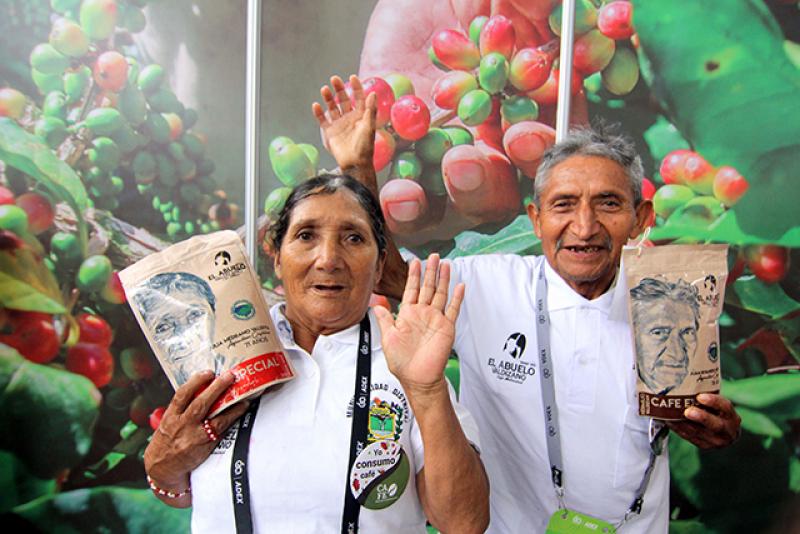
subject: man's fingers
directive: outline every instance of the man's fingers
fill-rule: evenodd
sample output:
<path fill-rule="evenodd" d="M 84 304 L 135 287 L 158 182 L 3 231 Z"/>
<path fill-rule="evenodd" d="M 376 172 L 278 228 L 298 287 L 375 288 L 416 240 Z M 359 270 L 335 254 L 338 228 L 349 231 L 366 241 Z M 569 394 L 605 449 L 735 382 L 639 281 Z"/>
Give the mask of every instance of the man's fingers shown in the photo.
<path fill-rule="evenodd" d="M 312 104 L 312 112 L 318 121 L 320 126 L 324 126 L 327 122 L 327 118 L 323 108 L 317 101 Z"/>
<path fill-rule="evenodd" d="M 245 401 L 239 402 L 226 410 L 217 416 L 209 420 L 209 423 L 214 433 L 220 436 L 227 431 L 229 427 L 245 413 L 250 405 L 250 402 L 259 402 L 259 399 L 254 399 L 251 401 Z"/>
<path fill-rule="evenodd" d="M 438 280 L 436 284 L 436 290 L 431 303 L 434 308 L 440 311 L 444 312 L 447 304 L 449 286 L 450 276 L 450 266 L 449 262 L 442 262 L 440 263 Z"/>
<path fill-rule="evenodd" d="M 413 259 L 409 267 L 403 296 L 401 301 L 401 305 L 411 304 L 415 304 L 418 298 L 420 281 L 421 263 L 418 259 Z"/>
<path fill-rule="evenodd" d="M 321 88 L 320 93 L 328 109 L 328 113 L 332 121 L 340 117 L 340 113 L 339 108 L 335 101 L 334 96 L 330 88 L 326 86 Z"/>
<path fill-rule="evenodd" d="M 186 410 L 186 414 L 198 420 L 202 420 L 206 417 L 211 406 L 223 393 L 229 387 L 234 383 L 235 377 L 231 371 L 226 371 L 219 376 L 199 395 L 190 403 Z"/>
<path fill-rule="evenodd" d="M 436 289 L 436 281 L 439 264 L 439 255 L 434 253 L 429 256 L 426 264 L 426 268 L 418 300 L 419 304 L 430 304 Z"/>
<path fill-rule="evenodd" d="M 725 423 L 722 418 L 707 411 L 701 408 L 695 407 L 690 407 L 685 410 L 684 414 L 686 418 L 702 426 L 712 432 L 715 433 L 723 431 L 725 427 Z"/>
<path fill-rule="evenodd" d="M 373 92 L 368 95 L 367 96 L 365 104 L 369 113 L 371 131 L 376 128 L 377 116 L 377 105 L 376 101 L 377 97 L 377 94 Z"/>
<path fill-rule="evenodd" d="M 346 91 L 345 85 L 341 78 L 334 76 L 330 78 L 331 86 L 335 92 L 342 114 L 348 113 L 351 109 L 351 104 L 349 96 Z"/>
<path fill-rule="evenodd" d="M 203 386 L 209 383 L 214 377 L 213 371 L 208 370 L 193 374 L 187 381 L 177 389 L 167 411 L 173 411 L 179 414 L 183 413 L 192 401 L 197 391 Z"/>
<path fill-rule="evenodd" d="M 355 75 L 351 75 L 349 80 L 353 94 L 353 100 L 355 104 L 355 109 L 361 109 L 365 101 L 363 87 L 359 78 Z"/>
<path fill-rule="evenodd" d="M 455 288 L 449 304 L 445 312 L 446 317 L 452 322 L 455 323 L 459 313 L 461 304 L 463 301 L 465 293 L 465 283 L 458 283 Z"/>
<path fill-rule="evenodd" d="M 734 412 L 733 404 L 726 398 L 721 395 L 708 393 L 698 394 L 697 398 L 698 402 L 702 405 L 716 410 L 720 414 L 726 416 L 731 416 Z"/>

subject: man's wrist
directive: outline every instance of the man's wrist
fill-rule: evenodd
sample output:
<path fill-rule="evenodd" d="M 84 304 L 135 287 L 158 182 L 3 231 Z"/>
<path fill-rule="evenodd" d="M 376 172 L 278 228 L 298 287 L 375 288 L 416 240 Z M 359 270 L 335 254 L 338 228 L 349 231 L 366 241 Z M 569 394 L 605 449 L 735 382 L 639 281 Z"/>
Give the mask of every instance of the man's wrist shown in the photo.
<path fill-rule="evenodd" d="M 361 160 L 363 159 L 349 160 L 349 159 L 337 163 L 340 163 L 340 168 L 343 173 L 355 173 L 368 172 L 372 165 L 372 160 Z"/>

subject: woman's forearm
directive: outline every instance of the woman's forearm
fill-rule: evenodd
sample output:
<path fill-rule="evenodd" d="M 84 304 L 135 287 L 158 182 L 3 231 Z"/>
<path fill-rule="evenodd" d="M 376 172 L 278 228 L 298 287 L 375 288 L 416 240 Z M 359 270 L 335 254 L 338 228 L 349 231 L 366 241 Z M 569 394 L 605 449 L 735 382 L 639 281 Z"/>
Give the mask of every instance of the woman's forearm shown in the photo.
<path fill-rule="evenodd" d="M 185 491 L 190 489 L 191 483 L 190 472 L 179 473 L 160 468 L 158 464 L 154 463 L 151 456 L 148 453 L 150 446 L 145 450 L 144 459 L 145 471 L 154 494 L 164 503 L 177 508 L 186 508 L 192 506 L 192 501 L 191 492 Z M 156 488 L 176 494 L 186 492 L 185 494 L 179 497 L 171 497 L 160 492 Z"/>
<path fill-rule="evenodd" d="M 429 520 L 436 528 L 445 533 L 454 532 L 459 533 L 484 532 L 489 523 L 489 491 L 488 480 L 478 454 L 465 437 L 448 394 L 447 385 L 444 381 L 440 385 L 428 391 L 412 393 L 406 390 L 423 439 L 425 465 L 418 478 L 422 503 Z"/>

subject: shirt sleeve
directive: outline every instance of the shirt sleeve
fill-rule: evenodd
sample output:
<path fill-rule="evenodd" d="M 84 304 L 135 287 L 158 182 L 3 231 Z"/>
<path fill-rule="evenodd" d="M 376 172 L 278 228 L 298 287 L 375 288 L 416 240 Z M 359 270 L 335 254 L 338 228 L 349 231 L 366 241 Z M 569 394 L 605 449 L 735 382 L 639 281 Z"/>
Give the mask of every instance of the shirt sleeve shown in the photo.
<path fill-rule="evenodd" d="M 447 382 L 450 399 L 462 430 L 469 443 L 480 452 L 480 442 L 478 428 L 476 423 L 470 412 L 462 405 L 458 402 L 455 391 L 449 381 Z M 424 446 L 419 426 L 414 418 L 410 434 L 412 450 L 415 460 L 416 474 L 424 467 Z"/>

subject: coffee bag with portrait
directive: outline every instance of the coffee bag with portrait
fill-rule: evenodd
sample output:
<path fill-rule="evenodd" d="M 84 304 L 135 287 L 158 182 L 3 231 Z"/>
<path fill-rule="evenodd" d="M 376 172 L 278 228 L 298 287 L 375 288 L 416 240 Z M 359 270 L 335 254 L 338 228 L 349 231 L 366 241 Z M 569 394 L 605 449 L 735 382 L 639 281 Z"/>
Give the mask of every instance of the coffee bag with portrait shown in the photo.
<path fill-rule="evenodd" d="M 231 368 L 236 376 L 235 382 L 211 408 L 210 418 L 235 402 L 257 394 L 270 386 L 293 378 L 295 373 L 278 339 L 255 273 L 249 263 L 241 239 L 234 231 L 221 231 L 215 233 L 193 237 L 148 256 L 120 272 L 120 278 L 130 305 L 139 324 L 171 383 L 177 389 L 194 373 L 211 369 L 217 374 Z"/>
<path fill-rule="evenodd" d="M 623 253 L 623 267 L 627 285 L 628 305 L 636 357 L 637 389 L 640 415 L 667 420 L 682 420 L 684 410 L 695 403 L 698 393 L 718 393 L 720 388 L 719 318 L 722 310 L 727 272 L 727 245 L 669 245 L 646 248 L 624 248 Z"/>

